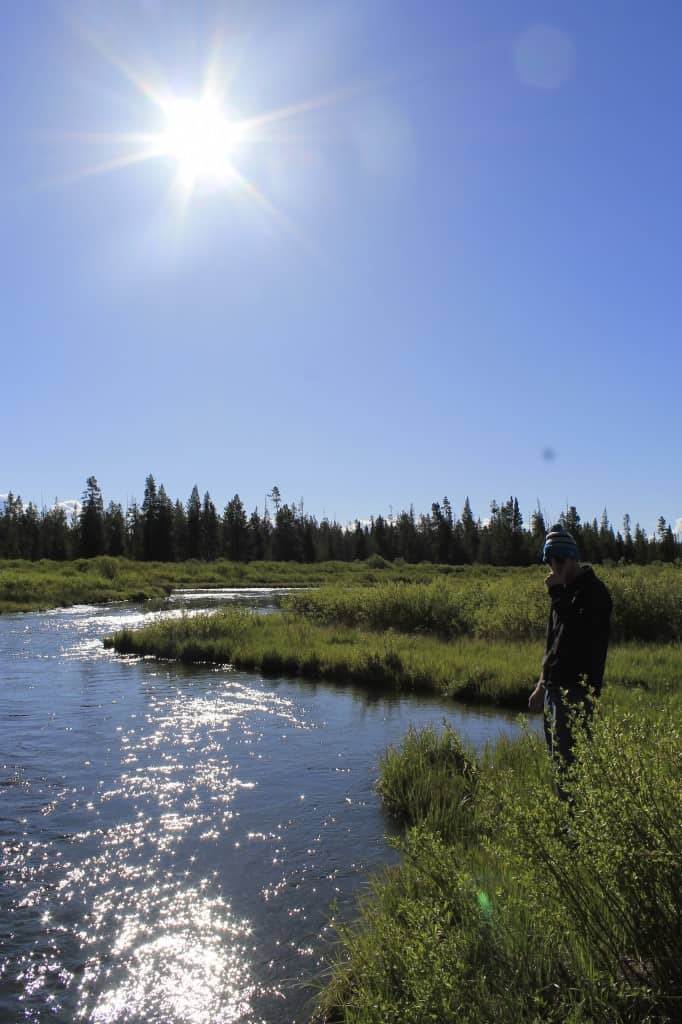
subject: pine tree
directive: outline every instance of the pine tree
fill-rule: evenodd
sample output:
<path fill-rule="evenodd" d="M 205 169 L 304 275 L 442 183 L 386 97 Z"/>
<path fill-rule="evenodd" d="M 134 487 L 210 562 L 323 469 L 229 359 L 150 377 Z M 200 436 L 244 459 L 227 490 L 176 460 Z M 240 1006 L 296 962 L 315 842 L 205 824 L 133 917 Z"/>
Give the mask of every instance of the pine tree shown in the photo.
<path fill-rule="evenodd" d="M 126 516 L 127 547 L 131 557 L 135 560 L 142 560 L 144 556 L 143 542 L 144 534 L 143 526 L 144 522 L 142 514 L 134 496 L 129 505 Z"/>
<path fill-rule="evenodd" d="M 187 513 L 186 517 L 187 523 L 187 557 L 191 559 L 197 559 L 201 558 L 202 550 L 202 516 L 201 501 L 196 483 L 193 488 L 187 504 Z"/>
<path fill-rule="evenodd" d="M 249 518 L 247 544 L 248 558 L 252 560 L 263 560 L 265 556 L 265 542 L 263 534 L 263 523 L 256 507 Z"/>
<path fill-rule="evenodd" d="M 182 502 L 178 499 L 175 503 L 173 511 L 173 534 L 175 557 L 178 560 L 183 561 L 188 557 L 187 550 L 187 520 L 185 508 Z"/>
<path fill-rule="evenodd" d="M 175 513 L 173 504 L 166 492 L 163 483 L 158 488 L 157 504 L 156 535 L 154 549 L 154 557 L 161 561 L 172 561 L 176 559 L 177 555 L 174 532 Z"/>
<path fill-rule="evenodd" d="M 353 535 L 353 558 L 359 560 L 364 561 L 368 556 L 368 545 L 367 530 L 362 525 L 358 519 L 355 520 Z"/>
<path fill-rule="evenodd" d="M 434 502 L 431 507 L 430 534 L 431 557 L 435 562 L 443 564 L 450 564 L 453 553 L 453 534 L 452 511 L 447 497 L 444 497 L 442 507 L 439 502 Z"/>
<path fill-rule="evenodd" d="M 104 508 L 101 490 L 94 476 L 89 476 L 86 482 L 86 488 L 82 495 L 79 519 L 79 547 L 81 556 L 86 558 L 95 557 L 104 553 Z"/>
<path fill-rule="evenodd" d="M 72 556 L 72 540 L 65 510 L 56 497 L 53 507 L 44 512 L 42 521 L 43 547 L 44 557 L 55 560 L 66 560 Z"/>
<path fill-rule="evenodd" d="M 249 533 L 247 515 L 243 503 L 237 493 L 224 508 L 222 529 L 223 545 L 223 552 L 228 559 L 235 561 L 247 561 L 249 556 Z"/>
<path fill-rule="evenodd" d="M 670 525 L 666 523 L 665 517 L 660 517 L 658 521 L 658 540 L 657 553 L 661 561 L 668 562 L 674 562 L 676 555 L 676 545 L 675 538 Z"/>
<path fill-rule="evenodd" d="M 402 511 L 398 516 L 396 525 L 397 543 L 397 550 L 399 555 L 409 563 L 415 563 L 418 559 L 418 549 L 416 527 L 414 509 L 411 504 L 409 512 Z"/>
<path fill-rule="evenodd" d="M 641 528 L 639 523 L 636 522 L 634 538 L 634 561 L 638 564 L 645 565 L 648 561 L 648 554 L 649 546 L 646 531 Z"/>
<path fill-rule="evenodd" d="M 156 484 L 153 475 L 149 474 L 146 479 L 142 506 L 143 534 L 143 556 L 146 561 L 158 559 L 158 530 L 159 508 Z"/>
<path fill-rule="evenodd" d="M 474 520 L 472 513 L 469 497 L 467 495 L 464 505 L 461 517 L 462 534 L 464 553 L 465 559 L 467 563 L 472 563 L 477 559 L 480 537 L 480 533 Z"/>
<path fill-rule="evenodd" d="M 273 555 L 275 559 L 280 561 L 301 560 L 302 555 L 300 541 L 296 527 L 296 518 L 293 510 L 285 502 L 276 513 L 273 540 Z M 331 551 L 329 557 L 334 557 Z"/>
<path fill-rule="evenodd" d="M 204 496 L 201 512 L 201 557 L 208 561 L 213 561 L 217 557 L 219 545 L 219 522 L 216 508 L 207 490 Z"/>
<path fill-rule="evenodd" d="M 629 514 L 625 513 L 623 520 L 623 556 L 626 562 L 630 563 L 634 561 L 635 551 L 631 528 L 631 520 Z"/>
<path fill-rule="evenodd" d="M 392 548 L 388 525 L 385 519 L 380 515 L 374 520 L 372 520 L 371 534 L 373 542 L 373 546 L 377 554 L 390 561 L 392 558 Z"/>
<path fill-rule="evenodd" d="M 538 503 L 537 509 L 531 514 L 531 528 L 530 532 L 531 548 L 531 561 L 537 561 L 541 559 L 547 532 L 544 516 Z"/>
<path fill-rule="evenodd" d="M 10 490 L 4 502 L 4 510 L 2 518 L 3 538 L 2 557 L 15 559 L 21 557 L 21 526 L 23 515 L 23 503 L 20 496 L 15 496 Z"/>
<path fill-rule="evenodd" d="M 36 560 L 42 557 L 41 544 L 41 534 L 38 510 L 36 506 L 30 501 L 24 511 L 22 526 L 22 541 L 21 545 L 22 557 L 29 560 Z"/>
<path fill-rule="evenodd" d="M 279 489 L 276 484 L 268 495 L 271 499 L 274 505 L 275 509 L 275 515 L 278 512 L 282 503 L 281 494 Z"/>
<path fill-rule="evenodd" d="M 606 508 L 604 508 L 601 519 L 599 529 L 599 543 L 601 560 L 608 559 L 615 559 L 617 554 L 616 547 L 615 538 L 612 527 L 609 522 Z"/>
<path fill-rule="evenodd" d="M 107 554 L 115 557 L 124 555 L 126 548 L 126 526 L 122 508 L 120 504 L 111 501 L 105 514 L 105 547 Z"/>

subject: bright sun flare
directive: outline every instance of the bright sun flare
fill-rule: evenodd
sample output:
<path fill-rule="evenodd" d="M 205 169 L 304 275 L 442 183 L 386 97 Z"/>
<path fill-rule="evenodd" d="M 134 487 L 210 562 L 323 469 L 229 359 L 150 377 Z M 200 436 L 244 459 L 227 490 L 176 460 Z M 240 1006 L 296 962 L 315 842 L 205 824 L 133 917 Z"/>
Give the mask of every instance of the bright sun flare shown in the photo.
<path fill-rule="evenodd" d="M 166 124 L 162 137 L 163 151 L 178 162 L 180 178 L 184 186 L 190 188 L 202 181 L 224 183 L 234 174 L 230 158 L 239 139 L 239 130 L 236 124 L 230 122 L 217 101 L 208 96 L 198 101 L 177 98 L 164 105 Z"/>
<path fill-rule="evenodd" d="M 307 246 L 308 242 L 295 225 L 269 199 L 245 171 L 254 148 L 299 138 L 287 131 L 298 119 L 341 100 L 348 91 L 324 95 L 243 118 L 224 107 L 224 75 L 216 62 L 207 65 L 203 91 L 194 97 L 179 97 L 167 92 L 167 82 L 148 80 L 120 54 L 110 52 L 94 36 L 92 42 L 102 55 L 133 84 L 138 92 L 155 107 L 159 117 L 152 132 L 91 133 L 81 136 L 87 142 L 102 143 L 118 148 L 108 159 L 81 170 L 71 176 L 70 181 L 114 171 L 161 158 L 174 164 L 175 170 L 168 194 L 174 207 L 179 224 L 183 222 L 193 196 L 198 192 L 230 191 L 238 202 L 250 202 L 299 242 Z"/>

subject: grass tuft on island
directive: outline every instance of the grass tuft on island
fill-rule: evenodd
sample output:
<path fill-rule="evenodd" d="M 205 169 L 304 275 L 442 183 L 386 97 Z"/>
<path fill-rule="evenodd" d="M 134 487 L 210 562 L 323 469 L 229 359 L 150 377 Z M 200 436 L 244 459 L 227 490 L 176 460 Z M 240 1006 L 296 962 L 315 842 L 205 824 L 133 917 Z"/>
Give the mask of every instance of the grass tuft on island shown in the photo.
<path fill-rule="evenodd" d="M 471 702 L 521 709 L 526 706 L 529 690 L 537 677 L 540 652 L 537 642 L 495 642 L 468 638 L 446 642 L 436 637 L 354 629 L 337 625 L 323 625 L 286 613 L 264 616 L 245 609 L 227 608 L 214 613 L 163 619 L 140 629 L 119 631 L 104 644 L 122 654 L 147 655 L 189 663 L 206 662 L 231 665 L 239 669 L 255 669 L 268 676 L 292 675 L 408 691 L 432 692 Z M 629 688 L 642 687 L 660 694 L 674 691 L 682 657 L 681 645 L 629 645 L 614 646 L 608 656 L 607 681 Z"/>
<path fill-rule="evenodd" d="M 580 739 L 578 765 L 566 786 L 572 798 L 570 807 L 555 796 L 544 741 L 531 733 L 514 740 L 502 738 L 478 760 L 453 730 L 410 732 L 401 748 L 388 750 L 381 764 L 378 788 L 388 810 L 410 828 L 400 845 L 404 855 L 400 864 L 375 877 L 359 904 L 356 922 L 336 926 L 340 944 L 325 978 L 315 1019 L 330 1024 L 478 1024 L 484 1020 L 504 1024 L 594 1024 L 674 1024 L 682 998 L 682 968 L 679 956 L 681 910 L 679 880 L 682 869 L 682 736 L 665 701 L 655 705 L 641 693 L 625 707 L 616 690 L 598 706 L 590 743 Z"/>

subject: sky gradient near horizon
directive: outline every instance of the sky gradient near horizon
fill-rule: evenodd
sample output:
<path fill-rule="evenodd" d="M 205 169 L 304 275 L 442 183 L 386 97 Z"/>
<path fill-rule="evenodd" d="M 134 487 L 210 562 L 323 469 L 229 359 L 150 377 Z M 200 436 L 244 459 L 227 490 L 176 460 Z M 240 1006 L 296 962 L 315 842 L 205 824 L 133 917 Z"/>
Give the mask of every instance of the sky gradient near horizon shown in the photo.
<path fill-rule="evenodd" d="M 208 489 L 220 508 L 237 491 L 250 509 L 277 483 L 284 499 L 343 522 L 413 506 L 419 514 L 445 494 L 458 512 L 468 494 L 476 516 L 487 517 L 489 500 L 516 495 L 526 517 L 539 501 L 551 520 L 570 502 L 590 520 L 606 508 L 617 529 L 625 512 L 651 531 L 659 515 L 682 521 L 680 466 L 682 351 L 682 145 L 680 40 L 682 9 L 676 4 L 493 2 L 204 2 L 73 2 L 3 6 L 0 43 L 2 288 L 3 440 L 0 487 L 38 502 L 80 497 L 87 476 L 95 474 L 107 500 L 140 499 L 148 472 L 175 498 Z M 210 68 L 222 87 L 226 118 L 250 126 L 229 151 L 237 174 L 227 187 L 204 181 L 179 201 L 174 154 L 139 159 L 139 139 L 164 131 L 159 96 L 198 99 Z"/>

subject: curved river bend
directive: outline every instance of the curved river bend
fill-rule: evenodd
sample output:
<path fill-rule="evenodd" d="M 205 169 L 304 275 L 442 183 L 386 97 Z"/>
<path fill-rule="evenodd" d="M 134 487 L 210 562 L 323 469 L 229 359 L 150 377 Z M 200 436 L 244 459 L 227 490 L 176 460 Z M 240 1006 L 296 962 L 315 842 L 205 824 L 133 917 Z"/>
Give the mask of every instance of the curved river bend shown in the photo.
<path fill-rule="evenodd" d="M 0 617 L 0 702 L 3 724 L 0 746 L 0 915 L 0 1021 L 96 1022 L 100 1024 L 231 1024 L 237 1022 L 280 1024 L 308 1021 L 312 981 L 321 977 L 332 951 L 331 913 L 348 919 L 369 872 L 397 857 L 384 836 L 392 829 L 373 790 L 380 755 L 389 743 L 398 743 L 409 726 L 448 720 L 477 746 L 517 727 L 513 717 L 467 710 L 425 698 L 388 696 L 288 679 L 273 680 L 223 667 L 187 667 L 121 658 L 103 649 L 100 638 L 125 625 L 138 625 L 159 614 L 130 604 Z M 262 592 L 221 594 L 261 605 L 272 599 Z"/>

